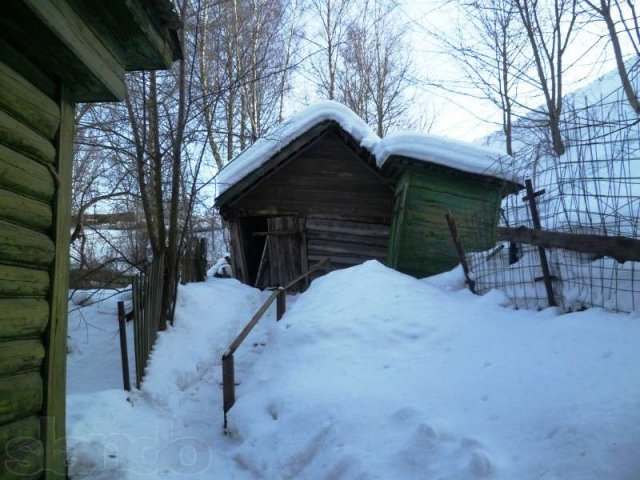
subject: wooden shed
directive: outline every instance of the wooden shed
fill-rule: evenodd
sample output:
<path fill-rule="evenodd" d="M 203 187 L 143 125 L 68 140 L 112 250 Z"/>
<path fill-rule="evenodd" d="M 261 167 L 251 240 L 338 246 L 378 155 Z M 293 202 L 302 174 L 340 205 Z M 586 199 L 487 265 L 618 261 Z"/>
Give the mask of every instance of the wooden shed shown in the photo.
<path fill-rule="evenodd" d="M 169 0 L 3 0 L 0 4 L 0 478 L 65 478 L 65 409 L 66 337 L 72 160 L 73 148 L 74 106 L 76 102 L 114 101 L 123 99 L 126 92 L 124 75 L 127 70 L 168 68 L 180 54 L 176 17 Z"/>
<path fill-rule="evenodd" d="M 448 212 L 453 216 L 462 245 L 467 252 L 488 250 L 494 246 L 501 201 L 507 194 L 517 192 L 522 186 L 510 179 L 505 169 L 504 157 L 496 152 L 469 144 L 424 134 L 400 134 L 385 139 L 377 154 L 383 175 L 393 181 L 395 188 L 393 222 L 386 265 L 403 272 L 418 277 L 424 277 L 449 270 L 458 264 L 459 260 L 445 216 Z"/>
<path fill-rule="evenodd" d="M 332 269 L 355 265 L 369 259 L 375 259 L 404 272 L 420 277 L 445 271 L 458 263 L 444 216 L 449 209 L 460 223 L 463 242 L 471 250 L 486 249 L 493 245 L 500 202 L 506 193 L 520 188 L 498 170 L 504 165 L 499 154 L 467 144 L 422 134 L 407 134 L 378 138 L 362 120 L 345 107 L 334 102 L 324 102 L 297 115 L 266 137 L 259 140 L 221 171 L 217 178 L 219 191 L 216 204 L 231 230 L 232 262 L 237 278 L 248 284 L 260 287 L 282 285 L 324 258 L 330 258 Z M 484 225 L 479 236 L 477 224 Z"/>
<path fill-rule="evenodd" d="M 261 287 L 285 284 L 323 259 L 330 258 L 332 269 L 358 264 L 368 259 L 385 260 L 392 212 L 393 188 L 380 174 L 370 150 L 362 146 L 369 136 L 369 129 L 364 122 L 344 107 L 334 105 L 327 108 L 312 109 L 286 123 L 283 127 L 257 142 L 237 158 L 218 175 L 218 186 L 222 191 L 215 202 L 231 230 L 232 261 L 236 276 L 245 283 Z"/>

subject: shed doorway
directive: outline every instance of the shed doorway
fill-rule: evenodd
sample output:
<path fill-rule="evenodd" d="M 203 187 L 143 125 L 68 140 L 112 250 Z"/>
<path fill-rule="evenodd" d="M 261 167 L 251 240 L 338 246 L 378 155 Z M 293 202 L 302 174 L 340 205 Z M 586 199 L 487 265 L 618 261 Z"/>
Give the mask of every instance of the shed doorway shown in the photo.
<path fill-rule="evenodd" d="M 304 243 L 303 227 L 298 216 L 289 216 L 267 217 L 265 223 L 255 222 L 266 226 L 266 231 L 255 231 L 252 236 L 260 238 L 261 252 L 255 275 L 255 287 L 262 288 L 284 286 L 302 274 L 306 269 L 306 249 Z"/>

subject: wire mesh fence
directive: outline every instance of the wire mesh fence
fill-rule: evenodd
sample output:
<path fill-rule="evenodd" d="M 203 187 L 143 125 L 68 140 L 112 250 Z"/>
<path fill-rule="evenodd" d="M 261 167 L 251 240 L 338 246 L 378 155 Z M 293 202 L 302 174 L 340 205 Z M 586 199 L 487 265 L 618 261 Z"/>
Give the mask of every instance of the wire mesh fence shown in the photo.
<path fill-rule="evenodd" d="M 561 158 L 545 154 L 544 141 L 521 145 L 516 158 L 519 166 L 516 175 L 520 178 L 530 178 L 536 191 L 544 193 L 536 197 L 541 229 L 545 231 L 604 237 L 640 238 L 640 117 L 630 109 L 618 90 L 606 96 L 586 98 L 579 104 L 567 109 L 565 120 L 567 151 Z M 571 245 L 564 248 L 546 249 L 552 284 L 559 306 L 566 310 L 599 307 L 629 313 L 640 307 L 640 262 L 572 250 Z M 468 261 L 478 293 L 482 294 L 494 288 L 504 291 L 518 308 L 542 308 L 548 305 L 538 248 L 534 245 L 504 241 L 487 251 L 469 253 Z M 499 219 L 499 227 L 535 229 L 528 203 L 521 194 L 511 195 L 503 201 Z"/>

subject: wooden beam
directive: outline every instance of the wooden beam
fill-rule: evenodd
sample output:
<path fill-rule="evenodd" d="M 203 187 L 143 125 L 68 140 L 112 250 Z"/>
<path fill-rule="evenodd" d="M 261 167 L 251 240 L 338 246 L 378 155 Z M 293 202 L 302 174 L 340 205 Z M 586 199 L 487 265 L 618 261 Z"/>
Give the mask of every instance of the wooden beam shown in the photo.
<path fill-rule="evenodd" d="M 65 47 L 77 57 L 78 61 L 84 65 L 95 78 L 99 80 L 106 89 L 117 99 L 123 99 L 126 93 L 126 86 L 124 80 L 124 67 L 111 51 L 106 48 L 98 37 L 90 29 L 85 22 L 65 0 L 23 0 L 28 7 L 55 35 Z"/>
<path fill-rule="evenodd" d="M 557 232 L 532 229 L 524 227 L 511 228 L 507 227 L 497 227 L 497 240 L 502 241 L 510 241 L 516 243 L 521 243 L 548 248 L 565 249 L 581 253 L 610 257 L 620 262 L 631 261 L 640 261 L 640 240 L 622 236 L 606 236 Z"/>
<path fill-rule="evenodd" d="M 52 288 L 50 294 L 51 309 L 49 323 L 45 338 L 45 345 L 47 354 L 44 371 L 45 393 L 45 403 L 44 414 L 47 420 L 44 428 L 46 480 L 61 479 L 66 478 L 65 402 L 66 386 L 67 323 L 69 269 L 69 249 L 71 209 L 71 182 L 73 158 L 73 136 L 75 111 L 69 91 L 62 86 L 60 94 L 61 123 L 57 138 L 56 149 L 57 153 L 55 165 L 60 181 L 55 195 L 54 214 L 54 238 L 56 249 L 53 267 L 50 271 Z"/>

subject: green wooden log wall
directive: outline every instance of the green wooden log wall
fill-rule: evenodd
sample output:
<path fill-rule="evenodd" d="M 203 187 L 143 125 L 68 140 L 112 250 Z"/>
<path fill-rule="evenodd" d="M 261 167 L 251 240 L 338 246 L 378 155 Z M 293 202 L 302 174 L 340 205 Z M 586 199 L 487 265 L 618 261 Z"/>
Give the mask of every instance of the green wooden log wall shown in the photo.
<path fill-rule="evenodd" d="M 58 318 L 58 312 L 52 317 L 54 298 L 58 304 L 60 293 L 56 281 L 65 281 L 58 271 L 66 266 L 58 260 L 59 256 L 67 258 L 66 244 L 56 245 L 57 235 L 65 228 L 68 242 L 68 209 L 63 223 L 58 220 L 58 197 L 69 193 L 57 187 L 56 180 L 65 161 L 70 165 L 70 140 L 61 124 L 61 102 L 51 98 L 0 61 L 0 446 L 0 478 L 42 478 L 45 471 L 45 441 L 41 418 L 49 413 L 45 409 L 45 398 L 64 395 L 59 386 L 49 382 L 52 373 L 61 369 L 48 366 L 57 364 L 58 351 L 51 348 L 64 332 L 51 331 L 52 319 Z M 74 119 L 67 114 L 65 121 L 72 124 Z M 64 476 L 64 462 L 57 468 Z"/>

